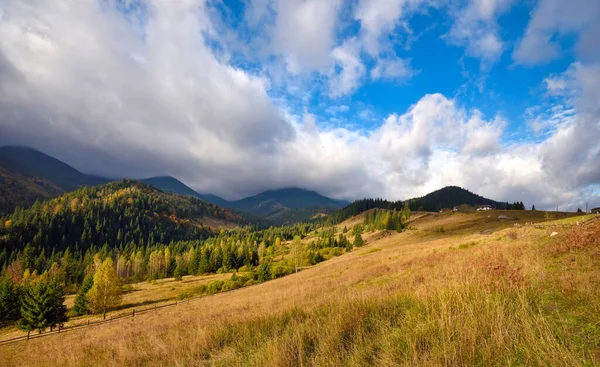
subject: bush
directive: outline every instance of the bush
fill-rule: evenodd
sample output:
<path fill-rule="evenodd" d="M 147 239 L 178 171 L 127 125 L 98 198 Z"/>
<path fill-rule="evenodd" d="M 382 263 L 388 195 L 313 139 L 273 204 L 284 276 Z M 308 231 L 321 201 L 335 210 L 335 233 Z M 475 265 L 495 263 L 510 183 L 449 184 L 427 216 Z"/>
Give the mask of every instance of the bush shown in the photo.
<path fill-rule="evenodd" d="M 206 289 L 206 294 L 212 295 L 210 294 L 215 294 L 221 291 L 223 287 L 224 283 L 224 281 L 219 280 L 215 280 L 208 284 L 207 288 Z"/>
<path fill-rule="evenodd" d="M 288 266 L 286 265 L 278 264 L 272 267 L 272 279 L 274 279 L 282 277 L 288 275 L 292 273 L 292 269 Z"/>

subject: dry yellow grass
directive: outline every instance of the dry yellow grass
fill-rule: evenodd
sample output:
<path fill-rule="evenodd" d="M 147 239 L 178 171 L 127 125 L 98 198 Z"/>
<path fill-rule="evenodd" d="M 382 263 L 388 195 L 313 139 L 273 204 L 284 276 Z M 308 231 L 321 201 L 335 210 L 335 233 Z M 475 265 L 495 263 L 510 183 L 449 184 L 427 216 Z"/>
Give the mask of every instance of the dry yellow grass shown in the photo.
<path fill-rule="evenodd" d="M 514 222 L 488 220 L 487 215 L 476 214 L 425 217 L 412 223 L 414 230 L 386 235 L 373 234 L 362 249 L 330 260 L 296 274 L 254 286 L 203 298 L 185 305 L 170 308 L 105 325 L 0 348 L 0 366 L 25 365 L 200 365 L 313 366 L 480 365 L 531 365 L 562 366 L 597 365 L 600 361 L 598 313 L 600 309 L 600 256 L 593 235 L 600 236 L 600 224 L 591 223 L 587 233 L 578 234 L 562 228 L 560 236 L 549 238 L 545 230 L 531 227 L 514 228 Z M 541 221 L 538 216 L 518 220 Z"/>

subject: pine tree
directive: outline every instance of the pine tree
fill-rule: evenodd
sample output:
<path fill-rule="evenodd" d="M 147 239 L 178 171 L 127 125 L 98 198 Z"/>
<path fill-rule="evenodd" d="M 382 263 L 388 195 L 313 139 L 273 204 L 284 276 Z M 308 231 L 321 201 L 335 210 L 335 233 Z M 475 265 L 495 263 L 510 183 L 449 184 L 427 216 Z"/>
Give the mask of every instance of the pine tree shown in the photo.
<path fill-rule="evenodd" d="M 182 266 L 179 263 L 175 268 L 174 272 L 174 276 L 175 280 L 179 280 L 178 281 L 182 280 L 183 272 Z"/>
<path fill-rule="evenodd" d="M 74 315 L 81 315 L 86 314 L 90 312 L 87 296 L 88 291 L 92 288 L 93 284 L 93 275 L 87 275 L 84 281 L 79 289 L 75 299 L 72 311 Z"/>
<path fill-rule="evenodd" d="M 64 305 L 64 289 L 56 280 L 46 277 L 42 278 L 25 285 L 22 297 L 21 308 L 21 317 L 18 321 L 17 326 L 22 330 L 27 331 L 28 335 L 32 331 L 36 329 L 41 332 L 48 327 L 53 327 L 66 321 L 66 308 Z"/>
<path fill-rule="evenodd" d="M 12 281 L 8 276 L 0 280 L 0 322 L 10 322 L 18 320 L 19 316 L 19 299 L 17 290 Z"/>
<path fill-rule="evenodd" d="M 53 327 L 57 325 L 60 327 L 68 320 L 67 313 L 67 309 L 64 303 L 65 303 L 64 288 L 62 284 L 56 280 L 50 282 L 49 287 L 52 299 L 52 308 L 50 324 L 50 330 L 52 331 Z"/>
<path fill-rule="evenodd" d="M 532 209 L 530 210 L 535 211 L 536 210 L 535 205 L 532 205 Z"/>
<path fill-rule="evenodd" d="M 360 247 L 364 245 L 364 241 L 361 234 L 359 233 L 358 232 L 355 236 L 354 242 L 353 245 L 355 247 Z"/>
<path fill-rule="evenodd" d="M 88 291 L 88 299 L 91 310 L 96 313 L 103 312 L 103 317 L 105 320 L 107 308 L 108 309 L 115 306 L 119 303 L 121 299 L 120 284 L 114 268 L 112 259 L 108 256 L 97 270 L 94 275 L 92 288 Z"/>

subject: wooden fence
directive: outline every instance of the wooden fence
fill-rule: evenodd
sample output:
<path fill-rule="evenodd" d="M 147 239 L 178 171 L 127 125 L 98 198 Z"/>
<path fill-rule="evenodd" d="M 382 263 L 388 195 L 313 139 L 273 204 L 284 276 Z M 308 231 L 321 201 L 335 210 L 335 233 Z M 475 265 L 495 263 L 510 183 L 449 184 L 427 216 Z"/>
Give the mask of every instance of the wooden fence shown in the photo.
<path fill-rule="evenodd" d="M 0 340 L 0 346 L 33 339 L 45 337 L 62 333 L 77 329 L 78 329 L 100 325 L 127 318 L 133 318 L 137 315 L 153 311 L 167 307 L 177 306 L 181 304 L 186 304 L 193 300 L 201 298 L 200 296 L 196 298 L 190 299 L 183 301 L 177 301 L 173 303 L 161 305 L 154 305 L 154 306 L 142 309 L 134 309 L 130 312 L 110 316 L 110 318 L 95 321 L 89 320 L 85 322 L 64 327 L 58 327 L 54 330 L 22 336 L 4 340 Z"/>

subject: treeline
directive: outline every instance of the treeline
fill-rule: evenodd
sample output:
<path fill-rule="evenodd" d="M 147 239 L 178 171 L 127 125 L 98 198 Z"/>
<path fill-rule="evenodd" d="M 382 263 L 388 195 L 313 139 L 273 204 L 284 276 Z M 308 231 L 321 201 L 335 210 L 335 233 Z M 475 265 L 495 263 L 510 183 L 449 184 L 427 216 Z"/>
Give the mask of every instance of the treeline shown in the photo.
<path fill-rule="evenodd" d="M 71 291 L 76 289 L 83 281 L 90 267 L 99 259 L 114 258 L 116 270 L 119 277 L 127 281 L 137 281 L 175 276 L 176 271 L 180 275 L 224 272 L 244 266 L 257 266 L 259 256 L 269 256 L 277 239 L 285 241 L 290 240 L 297 236 L 303 238 L 307 232 L 315 228 L 314 224 L 299 224 L 287 227 L 274 227 L 264 230 L 243 229 L 235 231 L 220 231 L 205 239 L 201 238 L 194 240 L 172 241 L 168 243 L 137 243 L 133 241 L 115 246 L 104 245 L 100 247 L 92 245 L 84 251 L 77 246 L 67 248 L 63 251 L 46 252 L 44 247 L 36 247 L 29 242 L 22 250 L 15 250 L 9 253 L 4 249 L 0 254 L 3 265 L 1 274 L 9 276 L 16 282 L 20 282 L 26 274 L 42 274 L 57 263 L 65 273 L 65 286 Z"/>
<path fill-rule="evenodd" d="M 371 209 L 378 208 L 392 210 L 402 210 L 404 206 L 403 202 L 399 201 L 390 201 L 382 199 L 372 199 L 364 198 L 366 199 L 357 200 L 343 208 L 331 214 L 326 218 L 325 223 L 331 225 L 340 223 L 347 219 L 360 214 Z"/>
<path fill-rule="evenodd" d="M 407 204 L 405 204 L 401 211 L 397 211 L 396 209 L 390 210 L 375 209 L 375 210 L 366 212 L 363 224 L 367 230 L 395 230 L 400 232 L 404 229 L 405 223 L 409 218 L 411 211 Z"/>
<path fill-rule="evenodd" d="M 39 274 L 60 258 L 68 249 L 72 257 L 80 260 L 86 256 L 106 249 L 118 249 L 121 253 L 127 248 L 150 248 L 155 245 L 188 240 L 204 239 L 215 235 L 215 230 L 198 223 L 203 217 L 209 216 L 244 225 L 257 224 L 251 220 L 228 209 L 224 209 L 195 198 L 166 194 L 139 182 L 126 180 L 93 187 L 86 187 L 52 200 L 36 203 L 28 209 L 17 209 L 12 215 L 0 218 L 0 266 L 4 269 L 11 264 L 27 249 L 27 260 L 24 269 L 37 270 Z"/>
<path fill-rule="evenodd" d="M 525 210 L 525 206 L 523 202 L 517 202 L 511 203 L 507 202 L 505 203 L 504 204 L 504 209 L 509 210 Z M 535 209 L 534 205 L 532 210 L 535 210 L 534 207 Z"/>

